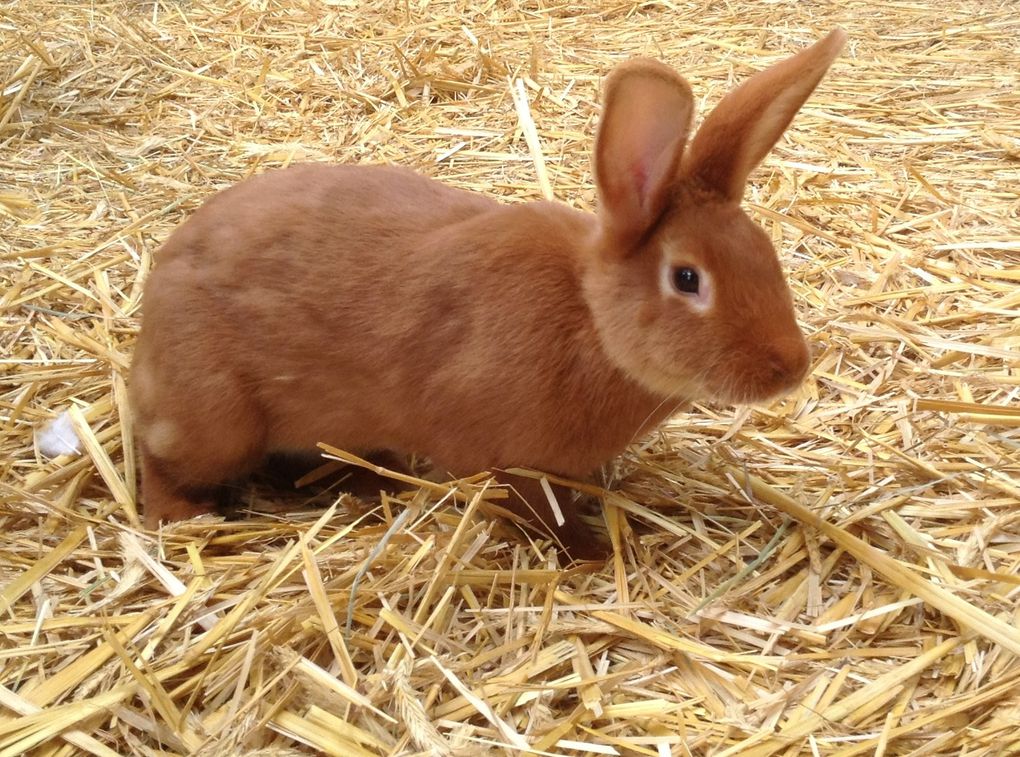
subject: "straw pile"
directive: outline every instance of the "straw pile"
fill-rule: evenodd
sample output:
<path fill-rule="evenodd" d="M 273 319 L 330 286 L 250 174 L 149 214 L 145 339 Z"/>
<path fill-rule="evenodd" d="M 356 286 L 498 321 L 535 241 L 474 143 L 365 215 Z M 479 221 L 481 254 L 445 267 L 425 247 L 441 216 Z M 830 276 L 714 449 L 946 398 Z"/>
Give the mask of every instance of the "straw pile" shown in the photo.
<path fill-rule="evenodd" d="M 210 3 L 24 0 L 3 4 L 0 22 L 0 754 L 493 754 L 506 753 L 676 755 L 861 754 L 994 755 L 1020 752 L 1020 365 L 1020 183 L 1019 16 L 1012 0 L 955 3 L 745 2 L 502 3 L 215 0 Z M 317 508 L 296 506 L 271 490 L 253 492 L 254 517 L 186 523 L 156 535 L 132 528 L 135 463 L 124 393 L 142 282 L 161 239 L 212 192 L 260 170 L 298 160 L 394 162 L 516 202 L 549 194 L 580 208 L 593 206 L 589 159 L 601 75 L 631 54 L 655 54 L 685 71 L 703 104 L 713 104 L 736 80 L 808 43 L 838 23 L 848 28 L 852 43 L 754 180 L 748 204 L 780 248 L 815 355 L 813 374 L 798 394 L 765 408 L 700 407 L 676 419 L 621 460 L 604 506 L 617 553 L 607 564 L 561 570 L 548 543 L 521 541 L 506 523 L 484 516 L 491 496 L 482 478 L 451 488 L 422 483 L 377 505 L 335 493 Z M 34 441 L 39 426 L 68 408 L 86 451 L 46 461 Z"/>

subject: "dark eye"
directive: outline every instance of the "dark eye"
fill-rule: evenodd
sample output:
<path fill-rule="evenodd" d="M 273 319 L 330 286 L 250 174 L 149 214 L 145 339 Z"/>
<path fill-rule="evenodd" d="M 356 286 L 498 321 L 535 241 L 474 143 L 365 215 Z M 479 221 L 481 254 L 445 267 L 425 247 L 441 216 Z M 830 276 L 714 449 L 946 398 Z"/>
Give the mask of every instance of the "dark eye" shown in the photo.
<path fill-rule="evenodd" d="M 683 293 L 697 294 L 699 290 L 699 276 L 695 269 L 688 267 L 679 267 L 672 270 L 672 284 L 677 291 Z"/>

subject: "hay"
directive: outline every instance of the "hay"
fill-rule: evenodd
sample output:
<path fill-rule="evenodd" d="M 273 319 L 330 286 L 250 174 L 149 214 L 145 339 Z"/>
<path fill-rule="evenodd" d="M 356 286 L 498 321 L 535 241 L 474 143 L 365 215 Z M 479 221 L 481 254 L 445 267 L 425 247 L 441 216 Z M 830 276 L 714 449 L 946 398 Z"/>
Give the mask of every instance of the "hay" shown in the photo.
<path fill-rule="evenodd" d="M 953 4 L 817 2 L 551 4 L 220 0 L 210 3 L 21 0 L 0 9 L 0 667 L 0 755 L 130 754 L 484 754 L 527 749 L 546 754 L 1003 754 L 1020 752 L 1020 365 L 1020 137 L 1020 19 L 1011 0 Z M 213 191 L 263 169 L 300 160 L 395 162 L 514 201 L 551 195 L 583 209 L 594 205 L 588 159 L 601 77 L 614 62 L 639 53 L 661 56 L 686 72 L 697 96 L 710 105 L 737 79 L 838 25 L 848 28 L 852 43 L 755 179 L 748 204 L 780 247 L 815 354 L 812 376 L 796 395 L 764 408 L 703 407 L 679 417 L 625 456 L 604 503 L 616 555 L 604 566 L 560 569 L 548 544 L 519 541 L 506 523 L 483 516 L 498 503 L 482 477 L 451 487 L 421 480 L 373 508 L 341 495 L 332 509 L 185 523 L 155 535 L 134 529 L 135 466 L 123 380 L 131 356 L 141 284 L 160 240 Z M 68 408 L 85 453 L 46 461 L 35 447 L 35 430 Z M 263 514 L 279 505 L 255 492 Z"/>

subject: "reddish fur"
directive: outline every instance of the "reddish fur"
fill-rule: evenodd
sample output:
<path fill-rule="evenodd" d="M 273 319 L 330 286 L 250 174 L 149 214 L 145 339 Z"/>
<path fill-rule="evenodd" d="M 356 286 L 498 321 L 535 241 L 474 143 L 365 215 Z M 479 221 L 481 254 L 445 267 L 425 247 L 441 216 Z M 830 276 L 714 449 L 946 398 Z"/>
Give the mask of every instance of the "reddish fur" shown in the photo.
<path fill-rule="evenodd" d="M 354 451 L 386 449 L 424 454 L 456 476 L 521 465 L 571 477 L 586 477 L 688 400 L 712 396 L 735 401 L 762 400 L 796 386 L 809 360 L 776 256 L 766 236 L 746 218 L 726 186 L 713 186 L 683 154 L 686 132 L 671 136 L 661 119 L 684 127 L 690 116 L 690 89 L 673 70 L 642 59 L 621 65 L 609 78 L 596 158 L 641 178 L 633 192 L 596 170 L 604 202 L 598 218 L 552 203 L 505 205 L 398 168 L 304 165 L 262 175 L 214 196 L 165 242 L 146 287 L 144 324 L 138 340 L 131 386 L 143 462 L 143 495 L 147 525 L 209 511 L 218 485 L 249 472 L 268 452 L 310 449 L 320 440 Z M 660 266 L 665 249 L 676 262 L 695 263 L 715 281 L 716 312 L 696 314 L 682 298 L 660 292 Z M 576 555 L 592 554 L 593 546 L 565 495 L 558 497 L 568 524 L 556 533 Z M 548 506 L 533 485 L 516 481 L 541 520 L 551 524 Z M 787 65 L 787 78 L 770 86 L 798 90 L 798 72 Z M 634 150 L 631 130 L 655 142 Z M 702 130 L 695 139 L 708 146 L 713 135 Z M 666 92 L 673 105 L 655 109 Z M 734 139 L 732 127 L 717 138 Z"/>

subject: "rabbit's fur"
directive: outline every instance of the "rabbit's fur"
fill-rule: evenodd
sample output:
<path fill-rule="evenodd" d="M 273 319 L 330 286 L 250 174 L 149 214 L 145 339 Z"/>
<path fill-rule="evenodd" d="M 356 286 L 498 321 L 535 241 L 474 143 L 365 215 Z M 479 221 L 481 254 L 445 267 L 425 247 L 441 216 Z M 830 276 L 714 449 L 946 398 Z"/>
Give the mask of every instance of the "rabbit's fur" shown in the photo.
<path fill-rule="evenodd" d="M 641 59 L 619 65 L 608 78 L 593 163 L 600 205 L 596 216 L 554 202 L 507 205 L 394 167 L 299 165 L 253 178 L 214 196 L 169 238 L 145 287 L 144 312 L 130 383 L 142 464 L 143 503 L 147 526 L 208 511 L 218 486 L 252 470 L 269 452 L 312 449 L 320 440 L 351 451 L 390 450 L 421 453 L 455 476 L 522 466 L 575 478 L 589 476 L 688 400 L 710 398 L 740 403 L 764 400 L 796 387 L 809 365 L 808 349 L 796 322 L 789 291 L 770 240 L 739 208 L 747 175 L 774 144 L 838 52 L 845 36 L 838 30 L 801 53 L 751 78 L 719 103 L 686 149 L 694 109 L 690 88 L 678 74 L 659 62 Z M 557 529 L 538 485 L 518 478 L 519 510 L 541 520 L 578 557 L 595 549 L 568 497 L 558 497 L 566 523 Z M 699 280 L 695 291 L 678 291 L 678 270 L 691 269 Z"/>

